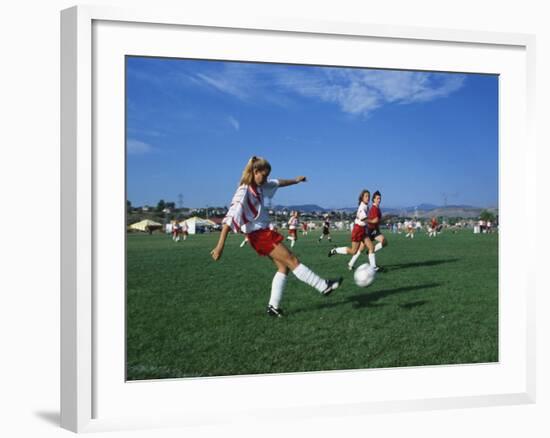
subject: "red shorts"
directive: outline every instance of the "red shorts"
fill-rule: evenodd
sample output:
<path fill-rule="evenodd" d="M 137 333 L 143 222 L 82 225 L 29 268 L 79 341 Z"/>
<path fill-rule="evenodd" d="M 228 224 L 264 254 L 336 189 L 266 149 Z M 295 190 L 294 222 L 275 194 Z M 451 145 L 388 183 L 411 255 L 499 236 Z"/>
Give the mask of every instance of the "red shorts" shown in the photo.
<path fill-rule="evenodd" d="M 275 231 L 268 229 L 263 229 L 261 230 L 255 231 L 247 235 L 250 244 L 256 251 L 260 255 L 264 256 L 269 255 L 276 245 L 283 241 L 284 237 Z"/>
<path fill-rule="evenodd" d="M 354 226 L 352 230 L 352 234 L 351 238 L 352 242 L 361 242 L 364 240 L 365 234 L 365 227 L 363 227 L 357 224 L 354 224 Z"/>
<path fill-rule="evenodd" d="M 289 236 L 295 237 L 294 238 L 296 241 L 297 239 L 297 230 L 295 229 L 289 229 Z"/>

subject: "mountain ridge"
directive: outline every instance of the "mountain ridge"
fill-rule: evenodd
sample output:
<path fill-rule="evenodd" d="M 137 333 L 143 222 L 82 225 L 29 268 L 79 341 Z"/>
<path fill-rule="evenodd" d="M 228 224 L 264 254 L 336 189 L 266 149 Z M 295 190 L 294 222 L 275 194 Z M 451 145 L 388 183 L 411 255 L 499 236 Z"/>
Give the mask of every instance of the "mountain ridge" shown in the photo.
<path fill-rule="evenodd" d="M 395 215 L 403 217 L 416 217 L 421 218 L 434 216 L 455 217 L 477 217 L 482 211 L 487 210 L 498 215 L 498 208 L 494 207 L 481 207 L 463 204 L 440 206 L 432 204 L 423 203 L 412 207 L 386 207 L 382 206 L 382 211 L 384 215 Z M 301 212 L 314 213 L 341 212 L 352 213 L 356 211 L 357 207 L 328 208 L 322 207 L 316 204 L 300 204 L 296 205 L 277 205 L 270 208 L 271 210 L 280 211 L 287 211 L 296 210 Z"/>

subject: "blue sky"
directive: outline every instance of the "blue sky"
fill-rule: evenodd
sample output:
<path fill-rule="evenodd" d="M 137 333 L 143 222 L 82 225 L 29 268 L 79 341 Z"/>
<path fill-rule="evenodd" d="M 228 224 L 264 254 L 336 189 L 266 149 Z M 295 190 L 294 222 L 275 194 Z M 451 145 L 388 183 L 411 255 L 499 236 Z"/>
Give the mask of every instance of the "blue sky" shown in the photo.
<path fill-rule="evenodd" d="M 308 183 L 278 190 L 274 204 L 316 204 L 328 208 L 355 206 L 358 194 L 364 188 L 382 191 L 384 205 L 391 207 L 415 206 L 422 203 L 443 204 L 464 204 L 485 207 L 498 206 L 498 77 L 489 75 L 423 72 L 152 58 L 128 57 L 126 70 L 127 110 L 127 195 L 133 205 L 156 205 L 159 199 L 177 202 L 180 193 L 186 207 L 222 206 L 229 204 L 247 159 L 253 155 L 263 156 L 272 163 L 272 177 L 290 178 L 300 175 L 308 176 Z"/>

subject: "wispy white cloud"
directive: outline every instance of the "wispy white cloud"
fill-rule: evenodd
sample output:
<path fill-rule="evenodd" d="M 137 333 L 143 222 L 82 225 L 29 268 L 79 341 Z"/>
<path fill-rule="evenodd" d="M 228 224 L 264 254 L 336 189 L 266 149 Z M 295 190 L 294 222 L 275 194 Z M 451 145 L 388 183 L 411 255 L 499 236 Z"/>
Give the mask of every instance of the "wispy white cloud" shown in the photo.
<path fill-rule="evenodd" d="M 236 77 L 227 77 L 224 75 L 216 75 L 210 74 L 210 75 L 199 73 L 196 76 L 207 84 L 223 92 L 234 96 L 240 99 L 245 100 L 248 98 L 248 94 Z"/>
<path fill-rule="evenodd" d="M 229 124 L 237 131 L 241 130 L 240 129 L 240 124 L 238 120 L 231 116 L 228 116 L 227 121 L 228 119 Z"/>
<path fill-rule="evenodd" d="M 416 102 L 424 102 L 445 97 L 458 90 L 464 85 L 465 75 L 399 71 L 364 70 L 358 69 L 328 69 L 324 70 L 316 69 L 314 75 L 307 75 L 302 72 L 294 73 L 289 70 L 278 78 L 281 85 L 303 96 L 337 104 L 343 112 L 353 114 L 361 114 L 366 115 L 384 105 L 395 103 L 400 104 L 408 104 Z"/>
<path fill-rule="evenodd" d="M 284 102 L 274 96 L 299 96 L 335 104 L 345 113 L 360 115 L 367 115 L 378 108 L 388 104 L 409 104 L 419 102 L 426 102 L 446 97 L 462 87 L 466 79 L 465 75 L 456 74 L 402 71 L 330 68 L 315 67 L 307 70 L 283 66 L 262 69 L 256 65 L 240 64 L 227 64 L 222 71 L 206 74 L 198 73 L 196 77 L 220 91 L 243 100 L 252 101 Z"/>
<path fill-rule="evenodd" d="M 154 149 L 150 144 L 137 140 L 133 139 L 129 139 L 127 142 L 127 153 L 130 154 L 136 155 L 140 155 L 152 152 Z"/>
<path fill-rule="evenodd" d="M 262 66 L 250 63 L 224 63 L 220 65 L 206 64 L 193 70 L 173 70 L 164 75 L 157 75 L 135 71 L 129 71 L 135 78 L 161 88 L 168 87 L 173 95 L 173 83 L 186 87 L 205 87 L 249 103 L 274 105 L 287 107 L 297 101 L 297 97 L 336 104 L 342 112 L 355 115 L 368 115 L 380 107 L 391 104 L 410 104 L 444 98 L 459 90 L 465 83 L 466 75 L 459 74 L 349 68 L 336 68 L 314 67 L 308 68 L 279 65 Z"/>
<path fill-rule="evenodd" d="M 256 64 L 238 63 L 225 63 L 222 69 L 211 70 L 206 73 L 202 72 L 196 73 L 194 77 L 204 85 L 237 98 L 248 103 L 253 103 L 268 104 L 283 107 L 288 107 L 292 102 L 292 97 L 288 95 L 288 90 L 274 89 L 279 70 L 284 67 L 270 66 L 263 67 Z"/>

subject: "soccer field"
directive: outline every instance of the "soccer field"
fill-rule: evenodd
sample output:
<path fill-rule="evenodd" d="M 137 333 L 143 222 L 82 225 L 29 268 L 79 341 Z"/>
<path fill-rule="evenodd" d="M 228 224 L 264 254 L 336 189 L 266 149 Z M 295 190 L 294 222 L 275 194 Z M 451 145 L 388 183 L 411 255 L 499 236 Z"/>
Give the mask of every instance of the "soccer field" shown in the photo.
<path fill-rule="evenodd" d="M 333 241 L 317 243 L 319 232 L 311 232 L 305 237 L 301 235 L 293 251 L 303 263 L 325 278 L 344 275 L 344 285 L 326 298 L 290 274 L 281 306 L 285 312 L 285 318 L 269 318 L 265 312 L 275 268 L 268 258 L 258 256 L 250 246 L 239 248 L 243 236 L 229 235 L 222 259 L 214 263 L 209 254 L 220 234 L 191 235 L 185 242 L 174 243 L 168 235 L 129 234 L 127 240 L 127 380 L 294 372 L 449 364 L 498 362 L 498 234 L 475 235 L 469 230 L 454 234 L 446 231 L 434 239 L 421 232 L 412 240 L 402 235 L 388 233 L 389 246 L 377 253 L 377 263 L 385 269 L 368 288 L 357 288 L 347 267 L 349 256 L 326 257 L 331 246 L 349 245 L 350 232 L 333 232 Z M 367 262 L 367 257 L 362 255 L 355 266 Z"/>

